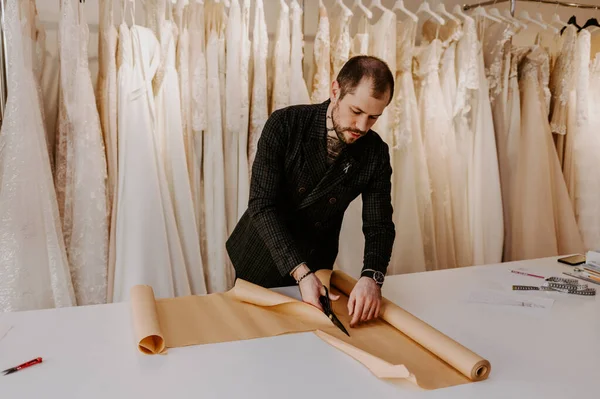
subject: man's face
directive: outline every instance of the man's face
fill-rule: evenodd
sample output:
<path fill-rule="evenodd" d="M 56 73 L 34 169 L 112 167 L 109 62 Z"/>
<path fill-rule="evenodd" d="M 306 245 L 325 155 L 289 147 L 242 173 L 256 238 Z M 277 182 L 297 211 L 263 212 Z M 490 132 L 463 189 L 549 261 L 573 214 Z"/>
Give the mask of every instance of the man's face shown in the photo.
<path fill-rule="evenodd" d="M 380 100 L 371 95 L 371 86 L 370 81 L 363 79 L 355 89 L 353 93 L 348 93 L 339 101 L 340 89 L 336 80 L 332 85 L 332 118 L 333 126 L 339 139 L 346 144 L 351 144 L 365 135 L 377 120 L 384 110 L 387 105 L 388 95 L 384 95 Z"/>

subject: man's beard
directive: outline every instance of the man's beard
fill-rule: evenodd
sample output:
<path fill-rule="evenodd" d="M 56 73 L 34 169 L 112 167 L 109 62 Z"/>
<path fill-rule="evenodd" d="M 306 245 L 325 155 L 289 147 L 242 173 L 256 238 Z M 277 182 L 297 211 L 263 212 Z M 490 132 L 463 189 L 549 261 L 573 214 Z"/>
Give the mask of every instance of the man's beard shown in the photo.
<path fill-rule="evenodd" d="M 345 127 L 340 126 L 337 122 L 336 114 L 339 112 L 339 102 L 333 106 L 332 111 L 331 119 L 333 128 L 339 140 L 345 144 L 350 145 L 353 143 L 348 143 L 343 133 L 346 131 L 352 132 L 363 136 L 367 133 L 355 128 Z"/>

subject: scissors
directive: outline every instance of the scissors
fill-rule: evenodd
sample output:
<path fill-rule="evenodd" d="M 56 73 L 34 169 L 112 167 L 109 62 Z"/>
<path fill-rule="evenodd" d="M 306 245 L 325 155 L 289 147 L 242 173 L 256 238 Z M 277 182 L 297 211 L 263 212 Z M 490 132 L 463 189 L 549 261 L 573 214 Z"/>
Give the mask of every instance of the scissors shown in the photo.
<path fill-rule="evenodd" d="M 324 312 L 329 318 L 333 323 L 337 327 L 348 336 L 350 337 L 349 333 L 333 311 L 331 306 L 331 302 L 329 297 L 329 293 L 327 287 L 324 287 L 327 294 L 320 296 L 319 300 Z"/>

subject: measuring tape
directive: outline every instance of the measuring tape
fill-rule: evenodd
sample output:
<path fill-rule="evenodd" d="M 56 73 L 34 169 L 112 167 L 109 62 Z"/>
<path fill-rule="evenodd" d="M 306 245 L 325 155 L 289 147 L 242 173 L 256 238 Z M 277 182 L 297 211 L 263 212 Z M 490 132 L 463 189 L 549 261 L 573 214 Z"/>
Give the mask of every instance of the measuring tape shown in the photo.
<path fill-rule="evenodd" d="M 545 291 L 550 291 L 561 292 L 571 294 L 587 296 L 595 296 L 597 291 L 593 288 L 588 288 L 587 285 L 575 285 L 556 283 L 547 283 L 549 284 L 539 287 L 535 286 L 515 285 L 512 286 L 513 290 L 524 291 L 534 290 Z"/>

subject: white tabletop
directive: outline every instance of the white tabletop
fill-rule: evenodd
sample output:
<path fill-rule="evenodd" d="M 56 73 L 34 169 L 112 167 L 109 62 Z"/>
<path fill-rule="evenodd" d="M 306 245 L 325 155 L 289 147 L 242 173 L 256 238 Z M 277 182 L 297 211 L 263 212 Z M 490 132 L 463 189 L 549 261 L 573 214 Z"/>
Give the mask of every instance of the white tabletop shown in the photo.
<path fill-rule="evenodd" d="M 551 398 L 599 397 L 600 391 L 596 382 L 600 371 L 600 299 L 559 293 L 531 292 L 516 294 L 555 299 L 552 309 L 542 311 L 511 306 L 471 303 L 466 300 L 473 291 L 501 290 L 512 295 L 511 284 L 539 285 L 542 280 L 510 273 L 510 269 L 522 268 L 546 276 L 560 276 L 571 268 L 548 259 L 388 277 L 383 294 L 388 298 L 490 361 L 493 369 L 488 380 L 435 391 L 423 391 L 406 382 L 392 383 L 377 379 L 363 366 L 309 333 L 246 341 L 172 349 L 164 356 L 141 355 L 137 350 L 133 338 L 129 305 L 125 303 L 108 305 L 0 314 L 0 324 L 13 327 L 0 342 L 0 370 L 40 356 L 44 358 L 44 363 L 8 376 L 0 376 L 0 398 L 248 398 L 301 398 L 332 397 L 364 398 Z"/>

